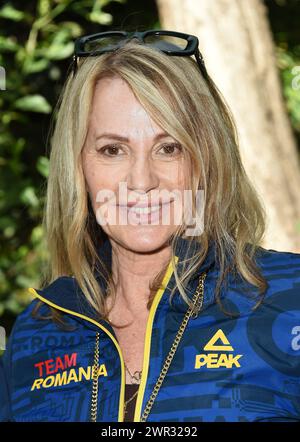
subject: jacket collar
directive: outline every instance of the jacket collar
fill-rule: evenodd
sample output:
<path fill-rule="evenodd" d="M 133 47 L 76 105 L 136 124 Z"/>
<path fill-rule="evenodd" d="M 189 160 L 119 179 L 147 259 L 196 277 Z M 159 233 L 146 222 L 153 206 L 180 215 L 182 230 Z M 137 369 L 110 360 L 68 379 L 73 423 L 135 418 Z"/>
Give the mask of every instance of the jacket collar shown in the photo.
<path fill-rule="evenodd" d="M 75 312 L 100 322 L 97 313 L 86 300 L 75 278 L 62 276 L 58 278 L 44 289 L 35 290 L 41 299 L 48 304 L 70 312 Z M 189 296 L 192 292 L 193 282 L 198 279 L 200 274 L 213 268 L 217 263 L 215 253 L 215 247 L 213 242 L 211 242 L 207 255 L 203 263 L 197 270 L 191 279 L 186 291 Z M 198 242 L 179 237 L 175 249 L 175 254 L 179 260 L 179 275 L 180 273 L 180 261 L 187 256 L 192 256 L 199 247 Z M 105 263 L 108 269 L 111 269 L 112 257 L 112 248 L 110 240 L 106 239 L 98 249 L 98 253 L 100 257 Z M 175 281 L 174 275 L 172 275 L 167 284 L 165 294 L 174 287 Z M 104 279 L 98 271 L 95 276 L 104 291 L 106 287 Z M 182 305 L 181 296 L 176 296 L 174 301 Z M 104 321 L 106 326 L 108 322 Z"/>

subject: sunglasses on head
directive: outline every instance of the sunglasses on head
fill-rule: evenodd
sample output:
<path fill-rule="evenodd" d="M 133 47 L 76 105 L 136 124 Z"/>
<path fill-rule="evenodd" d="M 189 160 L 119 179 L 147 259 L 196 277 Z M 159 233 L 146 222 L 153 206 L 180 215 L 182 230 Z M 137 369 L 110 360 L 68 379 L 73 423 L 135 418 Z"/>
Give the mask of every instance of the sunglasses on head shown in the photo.
<path fill-rule="evenodd" d="M 75 76 L 78 66 L 78 58 L 82 57 L 95 56 L 108 52 L 112 52 L 123 46 L 129 40 L 136 38 L 143 44 L 159 50 L 171 56 L 188 56 L 195 55 L 197 63 L 203 76 L 207 79 L 207 72 L 202 55 L 199 50 L 198 45 L 198 39 L 196 36 L 183 33 L 164 30 L 146 30 L 148 31 L 140 32 L 111 31 L 88 35 L 83 36 L 76 39 L 75 43 L 73 59 L 73 77 Z"/>

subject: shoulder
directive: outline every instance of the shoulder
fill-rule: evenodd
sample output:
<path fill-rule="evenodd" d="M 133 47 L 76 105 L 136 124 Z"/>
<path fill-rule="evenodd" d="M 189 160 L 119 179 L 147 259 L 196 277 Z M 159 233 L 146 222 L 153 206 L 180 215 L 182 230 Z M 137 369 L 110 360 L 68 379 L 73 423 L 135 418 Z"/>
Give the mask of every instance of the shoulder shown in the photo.
<path fill-rule="evenodd" d="M 36 322 L 33 315 L 35 310 L 38 306 L 39 304 L 39 300 L 35 298 L 24 308 L 22 312 L 18 314 L 14 323 L 13 326 L 10 336 L 11 338 L 17 336 L 25 330 L 31 327 Z M 44 307 L 44 312 L 42 313 L 45 313 L 45 309 Z"/>
<path fill-rule="evenodd" d="M 41 346 L 41 342 L 50 336 L 55 336 L 64 332 L 59 325 L 58 322 L 53 320 L 53 313 L 52 302 L 43 302 L 41 299 L 47 300 L 53 297 L 68 299 L 74 291 L 74 278 L 60 277 L 42 289 L 28 289 L 34 295 L 41 295 L 34 298 L 28 305 L 17 317 L 14 324 L 8 341 L 8 345 L 13 354 L 24 353 L 30 352 L 35 349 Z M 64 324 L 69 325 L 74 325 L 74 321 L 62 312 Z"/>
<path fill-rule="evenodd" d="M 289 292 L 298 298 L 300 305 L 300 253 L 281 251 L 270 249 L 259 248 L 255 260 L 261 271 L 263 276 L 267 281 L 269 285 L 268 295 L 281 292 Z"/>
<path fill-rule="evenodd" d="M 269 336 L 269 342 L 273 342 L 275 338 L 277 343 L 282 343 L 287 342 L 290 350 L 284 348 L 287 352 L 291 351 L 293 355 L 299 358 L 300 340 L 300 254 L 291 252 L 261 249 L 260 257 L 258 259 L 263 276 L 267 279 L 268 289 L 262 305 L 253 314 L 248 323 L 248 326 L 253 329 L 257 327 L 265 336 Z"/>
<path fill-rule="evenodd" d="M 241 277 L 236 277 L 235 274 L 230 279 L 230 299 L 238 305 L 241 311 L 248 313 L 250 307 L 253 311 L 253 317 L 261 316 L 263 321 L 266 316 L 274 318 L 284 313 L 285 319 L 289 320 L 293 319 L 300 324 L 300 254 L 292 252 L 269 249 L 259 247 L 255 253 L 253 262 L 257 266 L 260 273 L 267 285 L 266 291 L 263 294 L 259 292 L 258 288 L 247 282 Z"/>
<path fill-rule="evenodd" d="M 37 299 L 33 299 L 29 304 L 17 317 L 14 324 L 8 341 L 8 346 L 11 353 L 16 354 L 20 351 L 30 351 L 27 344 L 29 340 L 32 341 L 36 336 L 40 336 L 41 332 L 46 329 L 51 330 L 56 326 L 50 319 L 39 319 L 39 317 L 46 317 L 49 315 L 50 311 L 49 307 L 43 304 Z M 34 312 L 37 308 L 38 306 L 37 316 L 34 315 Z"/>
<path fill-rule="evenodd" d="M 281 276 L 294 276 L 298 278 L 300 277 L 300 253 L 296 253 L 287 251 L 282 251 L 271 249 L 266 249 L 262 247 L 259 247 L 256 254 L 256 258 L 257 262 L 262 268 L 266 272 L 272 274 L 276 273 Z"/>

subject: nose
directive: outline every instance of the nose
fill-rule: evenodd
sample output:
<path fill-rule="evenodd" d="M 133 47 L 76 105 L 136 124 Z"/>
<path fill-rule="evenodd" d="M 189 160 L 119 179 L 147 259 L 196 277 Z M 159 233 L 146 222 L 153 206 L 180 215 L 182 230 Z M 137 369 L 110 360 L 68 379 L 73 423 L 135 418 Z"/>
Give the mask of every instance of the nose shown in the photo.
<path fill-rule="evenodd" d="M 151 160 L 151 159 L 146 156 L 142 156 L 136 159 L 131 165 L 129 172 L 127 176 L 127 184 L 128 190 L 137 192 L 146 193 L 159 186 L 159 179 L 155 166 Z"/>

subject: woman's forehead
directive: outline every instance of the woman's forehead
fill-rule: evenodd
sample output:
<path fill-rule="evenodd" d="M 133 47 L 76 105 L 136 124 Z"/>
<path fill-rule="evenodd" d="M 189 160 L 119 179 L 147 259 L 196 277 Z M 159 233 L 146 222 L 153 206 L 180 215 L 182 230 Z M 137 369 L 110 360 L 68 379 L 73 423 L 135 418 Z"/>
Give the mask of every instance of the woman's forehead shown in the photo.
<path fill-rule="evenodd" d="M 155 137 L 158 133 L 165 132 L 151 117 L 147 111 L 137 99 L 128 85 L 122 79 L 104 79 L 100 80 L 95 89 L 92 108 L 90 118 L 90 122 L 94 134 L 97 138 L 101 132 L 116 132 L 116 127 L 118 133 L 126 137 L 135 139 L 147 137 L 151 138 Z"/>

